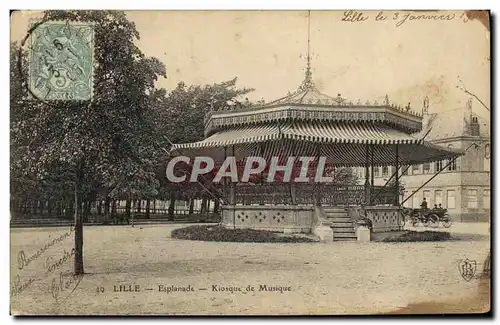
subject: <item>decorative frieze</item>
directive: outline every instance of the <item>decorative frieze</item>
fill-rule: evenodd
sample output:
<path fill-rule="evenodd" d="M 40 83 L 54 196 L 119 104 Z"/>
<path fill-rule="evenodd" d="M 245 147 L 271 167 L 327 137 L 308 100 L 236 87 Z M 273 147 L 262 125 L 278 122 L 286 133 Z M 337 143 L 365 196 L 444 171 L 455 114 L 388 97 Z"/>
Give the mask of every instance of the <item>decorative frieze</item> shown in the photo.
<path fill-rule="evenodd" d="M 228 112 L 212 113 L 206 123 L 205 135 L 207 135 L 216 130 L 221 128 L 239 125 L 267 122 L 273 122 L 287 118 L 305 120 L 319 120 L 342 121 L 356 122 L 367 121 L 375 121 L 385 123 L 392 127 L 411 133 L 420 131 L 422 126 L 421 118 L 395 109 L 388 106 L 354 107 L 350 107 L 350 109 L 335 107 L 308 107 L 288 106 L 286 107 L 277 107 L 272 109 L 260 110 L 236 113 Z"/>

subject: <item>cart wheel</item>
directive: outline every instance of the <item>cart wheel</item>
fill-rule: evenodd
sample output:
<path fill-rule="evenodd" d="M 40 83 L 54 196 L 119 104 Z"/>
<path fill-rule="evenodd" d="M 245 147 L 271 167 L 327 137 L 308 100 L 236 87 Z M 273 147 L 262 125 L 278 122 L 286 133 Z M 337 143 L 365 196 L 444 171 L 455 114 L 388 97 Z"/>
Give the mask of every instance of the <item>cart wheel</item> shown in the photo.
<path fill-rule="evenodd" d="M 418 227 L 419 223 L 418 219 L 412 219 L 412 226 L 414 227 Z"/>
<path fill-rule="evenodd" d="M 428 219 L 429 221 L 430 226 L 433 228 L 437 228 L 439 225 L 439 217 L 435 214 L 431 214 Z"/>
<path fill-rule="evenodd" d="M 451 227 L 452 223 L 452 222 L 451 218 L 446 218 L 448 219 L 444 219 L 443 218 L 442 223 L 445 228 L 447 228 Z"/>
<path fill-rule="evenodd" d="M 428 227 L 429 225 L 429 218 L 424 218 L 422 221 L 422 223 L 424 227 Z"/>

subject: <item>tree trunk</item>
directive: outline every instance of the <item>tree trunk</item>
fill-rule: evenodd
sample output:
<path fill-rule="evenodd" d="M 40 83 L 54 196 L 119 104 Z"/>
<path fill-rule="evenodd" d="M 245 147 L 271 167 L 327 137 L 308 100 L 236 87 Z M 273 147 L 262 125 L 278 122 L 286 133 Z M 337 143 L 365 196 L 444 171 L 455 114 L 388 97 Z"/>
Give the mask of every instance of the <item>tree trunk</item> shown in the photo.
<path fill-rule="evenodd" d="M 49 217 L 52 217 L 53 203 L 51 200 L 48 200 L 47 203 L 47 213 Z"/>
<path fill-rule="evenodd" d="M 131 214 L 131 227 L 134 227 L 134 221 L 135 209 L 134 205 L 135 205 L 140 201 L 138 200 L 132 200 L 131 203 L 132 201 Z"/>
<path fill-rule="evenodd" d="M 88 222 L 91 215 L 91 203 L 90 201 L 86 201 L 83 206 L 84 210 L 85 221 L 86 220 Z"/>
<path fill-rule="evenodd" d="M 62 212 L 62 206 L 61 201 L 56 201 L 55 205 L 56 213 L 56 218 L 61 218 Z"/>
<path fill-rule="evenodd" d="M 149 220 L 150 216 L 150 205 L 151 201 L 152 200 L 148 199 L 146 201 L 146 218 L 148 218 Z"/>
<path fill-rule="evenodd" d="M 156 204 L 156 199 L 154 199 L 153 202 L 153 214 L 156 214 L 157 213 Z"/>
<path fill-rule="evenodd" d="M 136 200 L 137 212 L 138 213 L 142 212 L 141 211 L 141 206 L 142 200 Z"/>
<path fill-rule="evenodd" d="M 200 214 L 205 214 L 206 212 L 207 204 L 207 200 L 208 199 L 204 198 L 203 197 L 200 210 Z"/>
<path fill-rule="evenodd" d="M 79 207 L 79 196 L 78 192 L 80 179 L 80 175 L 78 175 L 74 187 L 74 204 L 76 208 L 74 213 L 75 233 L 75 248 L 74 271 L 75 275 L 84 274 L 83 255 L 83 227 L 82 216 L 79 212 L 78 205 Z"/>
<path fill-rule="evenodd" d="M 190 198 L 189 205 L 189 215 L 192 215 L 194 212 L 194 200 L 195 202 L 194 198 Z"/>
<path fill-rule="evenodd" d="M 38 210 L 37 215 L 42 216 L 43 216 L 43 201 L 38 201 L 37 199 L 36 207 Z"/>
<path fill-rule="evenodd" d="M 215 201 L 214 199 L 214 208 L 213 210 L 214 214 L 218 214 L 219 212 L 220 206 L 220 202 L 217 198 Z"/>
<path fill-rule="evenodd" d="M 168 214 L 168 220 L 174 221 L 175 203 L 175 193 L 174 189 L 171 193 L 170 204 L 169 203 Z"/>
<path fill-rule="evenodd" d="M 104 203 L 104 214 L 103 221 L 102 219 L 103 224 L 109 224 L 110 218 L 110 209 L 111 199 L 108 197 L 106 197 Z"/>
<path fill-rule="evenodd" d="M 68 218 L 75 213 L 75 208 L 76 202 L 66 202 L 67 209 L 66 210 L 66 218 Z"/>
<path fill-rule="evenodd" d="M 111 215 L 114 216 L 117 214 L 116 200 L 112 200 L 111 202 L 112 204 L 111 211 Z"/>
<path fill-rule="evenodd" d="M 126 209 L 125 213 L 127 218 L 131 217 L 130 216 L 131 210 L 131 199 L 127 199 L 126 202 Z"/>
<path fill-rule="evenodd" d="M 102 200 L 99 199 L 96 203 L 97 215 L 100 216 L 102 215 Z"/>
<path fill-rule="evenodd" d="M 83 217 L 82 220 L 85 222 L 87 218 L 87 212 L 86 214 L 87 210 L 86 208 L 87 206 L 87 202 L 82 200 L 84 199 L 81 197 L 80 199 L 82 202 L 80 206 L 81 210 L 81 213 Z"/>
<path fill-rule="evenodd" d="M 36 216 L 37 212 L 37 201 L 33 201 L 32 199 L 31 204 L 31 214 L 34 216 Z"/>

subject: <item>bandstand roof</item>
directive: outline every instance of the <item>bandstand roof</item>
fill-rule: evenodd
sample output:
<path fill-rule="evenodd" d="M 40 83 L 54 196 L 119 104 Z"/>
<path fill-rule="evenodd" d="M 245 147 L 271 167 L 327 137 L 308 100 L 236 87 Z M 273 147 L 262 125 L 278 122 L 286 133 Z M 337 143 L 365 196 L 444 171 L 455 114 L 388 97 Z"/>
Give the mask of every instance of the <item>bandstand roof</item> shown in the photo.
<path fill-rule="evenodd" d="M 234 147 L 236 159 L 243 159 L 248 156 L 261 156 L 268 158 L 275 156 L 287 157 L 292 156 L 326 156 L 328 164 L 339 166 L 363 166 L 366 162 L 366 155 L 367 145 L 374 150 L 373 165 L 394 165 L 397 145 L 400 164 L 414 164 L 441 160 L 459 156 L 463 153 L 458 150 L 453 150 L 422 141 L 406 133 L 380 125 L 366 122 L 362 123 L 306 121 L 291 121 L 282 123 L 263 123 L 256 125 L 245 125 L 217 132 L 203 140 L 198 142 L 173 145 L 173 153 L 189 156 L 209 156 L 221 162 L 228 156 L 232 156 Z"/>
<path fill-rule="evenodd" d="M 312 79 L 309 53 L 305 77 L 299 88 L 286 96 L 261 106 L 238 110 L 210 112 L 205 118 L 205 139 L 195 143 L 174 144 L 171 150 L 172 155 L 201 156 L 209 156 L 220 163 L 228 156 L 235 156 L 239 161 L 249 156 L 259 156 L 267 158 L 274 156 L 286 157 L 295 156 L 327 156 L 327 164 L 335 166 L 364 166 L 367 162 L 367 150 L 373 150 L 373 165 L 395 165 L 397 152 L 399 164 L 417 164 L 453 158 L 463 154 L 460 150 L 442 147 L 419 139 L 411 135 L 420 132 L 422 128 L 422 116 L 405 108 L 390 104 L 387 94 L 381 103 L 376 102 L 354 103 L 339 96 L 333 97 L 321 93 L 316 87 Z"/>

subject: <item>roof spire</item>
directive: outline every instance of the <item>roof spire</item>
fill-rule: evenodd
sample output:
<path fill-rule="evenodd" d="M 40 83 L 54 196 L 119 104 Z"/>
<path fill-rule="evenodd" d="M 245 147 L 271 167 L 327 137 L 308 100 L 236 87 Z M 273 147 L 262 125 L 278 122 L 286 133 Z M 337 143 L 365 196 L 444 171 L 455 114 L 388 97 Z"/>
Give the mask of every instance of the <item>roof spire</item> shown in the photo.
<path fill-rule="evenodd" d="M 311 65 L 310 44 L 310 15 L 311 13 L 309 9 L 308 14 L 308 30 L 307 49 L 306 66 L 305 77 L 300 87 L 299 86 L 299 90 L 310 90 L 315 88 L 314 83 L 312 79 Z"/>

